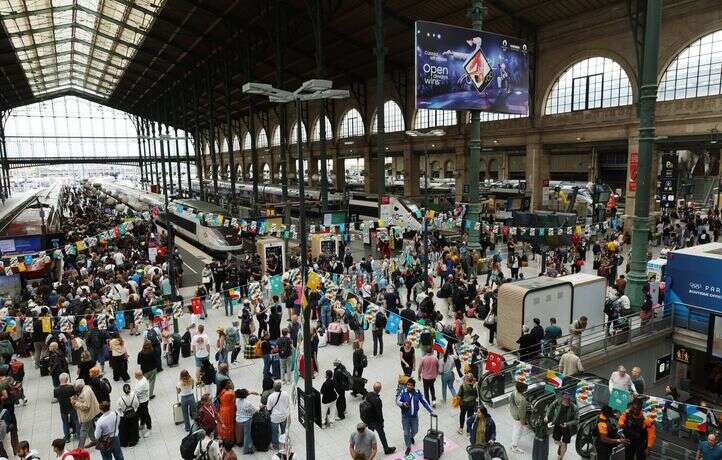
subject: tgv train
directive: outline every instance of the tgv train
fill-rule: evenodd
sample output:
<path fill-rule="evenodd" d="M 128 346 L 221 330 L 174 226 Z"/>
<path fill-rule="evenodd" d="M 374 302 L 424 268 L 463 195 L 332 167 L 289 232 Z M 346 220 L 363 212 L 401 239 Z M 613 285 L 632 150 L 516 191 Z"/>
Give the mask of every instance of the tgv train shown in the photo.
<path fill-rule="evenodd" d="M 195 214 L 202 213 L 225 214 L 226 211 L 216 205 L 198 200 L 174 200 L 169 203 L 168 219 L 177 234 L 182 236 L 191 243 L 208 253 L 215 256 L 223 256 L 229 252 L 247 252 L 251 244 L 240 237 L 237 231 L 229 227 L 214 225 L 204 219 L 199 220 Z M 164 206 L 164 197 L 158 194 L 139 190 L 129 186 L 102 181 L 94 184 L 95 187 L 116 200 L 121 204 L 137 211 L 145 211 L 152 212 L 153 208 L 157 208 L 161 213 Z M 165 220 L 161 218 L 156 222 L 164 228 Z M 179 204 L 183 211 L 179 211 Z"/>

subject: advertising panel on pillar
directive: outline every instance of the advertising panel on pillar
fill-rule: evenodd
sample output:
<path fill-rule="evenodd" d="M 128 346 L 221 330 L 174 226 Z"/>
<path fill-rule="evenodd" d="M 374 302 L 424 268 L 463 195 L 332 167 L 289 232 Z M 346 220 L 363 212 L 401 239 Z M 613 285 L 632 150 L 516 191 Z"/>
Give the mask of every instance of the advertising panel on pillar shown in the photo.
<path fill-rule="evenodd" d="M 528 45 L 524 40 L 426 21 L 416 21 L 415 28 L 416 108 L 452 110 L 473 110 L 524 115 L 528 115 L 529 55 Z"/>

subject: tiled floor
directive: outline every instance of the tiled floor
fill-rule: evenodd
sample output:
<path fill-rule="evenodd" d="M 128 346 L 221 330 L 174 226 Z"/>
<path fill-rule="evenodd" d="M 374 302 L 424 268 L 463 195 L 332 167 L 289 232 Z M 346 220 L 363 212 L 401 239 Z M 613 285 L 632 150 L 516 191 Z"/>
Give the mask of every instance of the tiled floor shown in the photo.
<path fill-rule="evenodd" d="M 183 425 L 173 425 L 171 405 L 176 401 L 175 385 L 181 368 L 193 369 L 194 364 L 191 358 L 181 359 L 180 367 L 166 369 L 158 375 L 155 391 L 157 396 L 149 406 L 154 425 L 151 437 L 141 440 L 137 447 L 124 449 L 125 459 L 179 459 L 179 445 L 184 434 Z M 37 449 L 43 459 L 52 458 L 50 446 L 52 439 L 62 436 L 62 427 L 57 404 L 51 404 L 51 382 L 49 377 L 41 377 L 30 360 L 26 360 L 25 388 L 29 403 L 26 407 L 17 407 L 21 439 L 28 439 L 33 449 Z M 369 358 L 369 365 L 364 374 L 370 385 L 377 380 L 383 383 L 382 397 L 384 406 L 386 432 L 390 443 L 403 452 L 403 438 L 399 409 L 394 406 L 395 387 L 400 368 L 396 338 L 385 334 L 385 354 L 381 357 Z M 346 419 L 335 423 L 330 429 L 315 431 L 316 459 L 348 458 L 348 439 L 359 419 L 358 412 L 359 399 L 347 395 L 348 410 Z M 469 440 L 456 432 L 458 425 L 458 410 L 443 404 L 438 404 L 439 423 L 450 445 L 442 458 L 451 460 L 468 458 L 465 449 Z M 260 390 L 261 360 L 244 360 L 240 357 L 240 366 L 231 370 L 231 376 L 237 388 Z M 320 371 L 330 368 L 332 360 L 339 359 L 351 364 L 351 346 L 347 344 L 339 347 L 327 346 L 319 351 Z M 490 410 L 496 422 L 499 441 L 508 446 L 511 435 L 511 422 L 507 406 Z M 290 430 L 292 444 L 299 454 L 298 459 L 305 458 L 305 433 L 293 414 Z M 222 311 L 210 311 L 206 330 L 215 331 L 218 326 L 230 324 Z M 528 432 L 523 437 L 519 446 L 527 452 L 523 455 L 510 454 L 510 458 L 530 458 L 532 438 Z M 419 446 L 429 425 L 429 417 L 424 413 L 420 417 L 419 432 L 415 440 Z M 133 364 L 141 342 L 140 337 L 127 337 Z M 472 320 L 471 324 L 480 335 L 482 343 L 486 342 L 486 330 L 478 320 Z M 114 405 L 121 390 L 122 383 L 114 383 L 112 397 Z M 271 459 L 271 453 L 258 453 L 244 458 Z M 536 265 L 525 269 L 525 276 L 534 276 L 538 273 Z M 372 343 L 369 339 L 364 346 L 367 353 L 371 355 Z M 566 458 L 578 458 L 571 448 Z M 403 456 L 398 454 L 380 458 L 397 459 Z M 318 377 L 313 383 L 319 389 L 322 381 Z M 93 458 L 101 458 L 97 452 L 93 450 Z M 185 325 L 186 318 L 181 319 L 181 328 Z M 138 366 L 131 364 L 130 373 Z M 437 394 L 441 384 L 437 381 Z"/>

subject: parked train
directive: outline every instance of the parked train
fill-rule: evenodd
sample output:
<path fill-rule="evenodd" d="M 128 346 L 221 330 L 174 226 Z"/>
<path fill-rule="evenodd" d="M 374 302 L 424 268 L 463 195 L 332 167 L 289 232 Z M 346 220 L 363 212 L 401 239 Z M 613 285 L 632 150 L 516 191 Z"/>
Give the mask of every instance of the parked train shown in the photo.
<path fill-rule="evenodd" d="M 228 227 L 215 225 L 211 222 L 196 217 L 196 213 L 205 213 L 225 214 L 224 210 L 216 205 L 198 200 L 173 200 L 169 204 L 168 218 L 176 233 L 209 254 L 216 256 L 223 256 L 229 252 L 244 252 L 249 250 L 249 243 L 238 236 L 236 231 Z M 93 185 L 122 204 L 134 210 L 152 212 L 153 208 L 159 209 L 161 213 L 164 206 L 164 197 L 158 194 L 142 191 L 132 187 L 115 183 L 105 182 L 98 182 Z M 157 223 L 164 227 L 165 223 L 162 214 Z M 186 212 L 178 212 L 176 205 L 181 205 Z"/>

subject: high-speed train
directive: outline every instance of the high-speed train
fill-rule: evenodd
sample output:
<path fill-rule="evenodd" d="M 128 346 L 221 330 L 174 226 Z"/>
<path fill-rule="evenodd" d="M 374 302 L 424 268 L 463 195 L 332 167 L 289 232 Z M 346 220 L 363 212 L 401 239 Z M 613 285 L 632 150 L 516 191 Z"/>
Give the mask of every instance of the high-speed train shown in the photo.
<path fill-rule="evenodd" d="M 252 244 L 241 237 L 236 230 L 205 219 L 198 219 L 197 214 L 225 214 L 225 210 L 213 204 L 197 200 L 174 200 L 169 203 L 168 219 L 176 233 L 211 255 L 222 256 L 229 252 L 247 252 Z M 164 206 L 164 197 L 158 194 L 142 191 L 129 186 L 104 181 L 93 184 L 96 188 L 116 200 L 121 204 L 140 212 L 145 211 L 152 212 L 155 207 L 162 213 Z M 157 220 L 158 225 L 165 226 L 162 214 L 158 214 L 162 217 Z"/>

